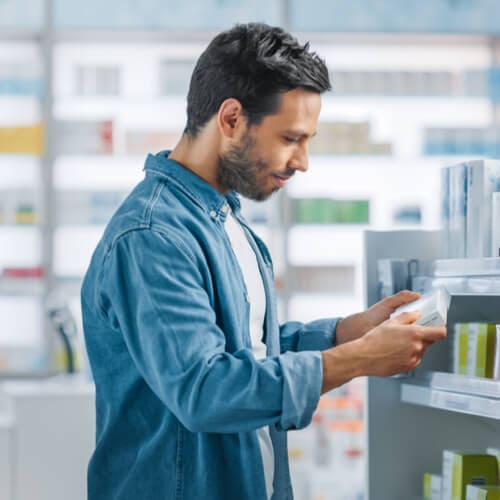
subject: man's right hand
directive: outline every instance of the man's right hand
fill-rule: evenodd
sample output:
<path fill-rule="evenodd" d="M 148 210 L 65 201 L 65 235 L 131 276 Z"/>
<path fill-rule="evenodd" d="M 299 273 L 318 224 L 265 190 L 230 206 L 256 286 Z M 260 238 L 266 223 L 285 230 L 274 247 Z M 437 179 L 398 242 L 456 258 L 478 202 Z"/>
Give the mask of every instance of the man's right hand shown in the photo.
<path fill-rule="evenodd" d="M 422 326 L 414 324 L 419 316 L 419 312 L 406 312 L 393 319 L 387 320 L 380 324 L 358 339 L 327 350 L 322 352 L 323 364 L 323 378 L 322 393 L 339 386 L 357 376 L 390 376 L 413 369 L 419 365 L 427 347 L 433 343 L 446 337 L 446 327 Z"/>

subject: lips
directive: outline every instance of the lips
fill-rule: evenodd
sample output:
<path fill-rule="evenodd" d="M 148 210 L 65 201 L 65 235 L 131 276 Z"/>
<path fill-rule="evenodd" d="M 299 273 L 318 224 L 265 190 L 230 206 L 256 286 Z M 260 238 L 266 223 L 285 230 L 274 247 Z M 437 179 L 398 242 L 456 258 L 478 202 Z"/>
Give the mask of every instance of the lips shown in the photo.
<path fill-rule="evenodd" d="M 276 179 L 278 187 L 282 189 L 285 185 L 286 181 L 287 181 L 292 177 L 290 176 L 282 176 L 278 174 L 272 174 L 275 179 Z"/>

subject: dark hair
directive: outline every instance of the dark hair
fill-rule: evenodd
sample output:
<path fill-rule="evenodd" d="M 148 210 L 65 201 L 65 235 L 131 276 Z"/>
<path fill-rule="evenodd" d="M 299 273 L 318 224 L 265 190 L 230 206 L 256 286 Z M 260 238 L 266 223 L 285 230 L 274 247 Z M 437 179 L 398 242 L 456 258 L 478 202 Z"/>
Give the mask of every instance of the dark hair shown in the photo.
<path fill-rule="evenodd" d="M 237 24 L 232 29 L 220 33 L 213 39 L 197 61 L 191 79 L 187 100 L 187 123 L 184 133 L 192 137 L 196 136 L 200 129 L 217 113 L 220 106 L 225 99 L 234 98 L 239 100 L 250 125 L 258 124 L 267 115 L 278 112 L 281 94 L 289 90 L 300 88 L 320 93 L 331 89 L 326 63 L 314 52 L 309 51 L 309 42 L 301 46 L 296 38 L 281 28 L 259 23 Z"/>

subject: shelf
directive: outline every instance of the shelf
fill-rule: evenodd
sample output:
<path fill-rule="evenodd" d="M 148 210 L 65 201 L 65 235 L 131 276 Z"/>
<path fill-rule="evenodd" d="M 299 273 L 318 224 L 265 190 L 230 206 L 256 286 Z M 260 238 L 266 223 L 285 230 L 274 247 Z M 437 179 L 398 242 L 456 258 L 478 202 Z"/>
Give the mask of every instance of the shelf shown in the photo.
<path fill-rule="evenodd" d="M 405 382 L 401 384 L 401 401 L 407 403 L 418 405 L 460 413 L 491 418 L 496 420 L 500 420 L 500 398 L 487 397 L 473 393 L 460 393 L 436 388 L 424 382 L 418 382 Z"/>
<path fill-rule="evenodd" d="M 0 277 L 0 297 L 19 296 L 42 296 L 45 291 L 45 283 L 44 279 L 38 278 L 8 278 Z"/>
<path fill-rule="evenodd" d="M 182 132 L 185 126 L 186 118 L 186 97 L 166 96 L 133 96 L 121 95 L 119 96 L 62 96 L 55 101 L 54 108 L 54 115 L 57 120 L 105 120 L 112 119 L 123 131 L 146 130 L 156 130 L 176 132 Z"/>
<path fill-rule="evenodd" d="M 470 394 L 478 396 L 500 399 L 500 380 L 495 380 L 478 377 L 466 376 L 453 373 L 443 372 L 429 372 L 421 374 L 417 377 L 434 389 Z"/>
<path fill-rule="evenodd" d="M 42 37 L 41 31 L 29 30 L 14 29 L 2 27 L 0 31 L 0 41 L 5 42 L 31 42 L 35 43 L 40 41 Z"/>
<path fill-rule="evenodd" d="M 12 230 L 17 231 L 36 230 L 40 230 L 41 226 L 37 223 L 33 224 L 6 224 L 0 223 L 0 230 L 7 230 L 11 231 Z"/>
<path fill-rule="evenodd" d="M 293 223 L 289 226 L 291 230 L 304 231 L 323 231 L 353 232 L 364 231 L 370 228 L 370 224 L 362 223 L 357 224 L 353 223 Z"/>

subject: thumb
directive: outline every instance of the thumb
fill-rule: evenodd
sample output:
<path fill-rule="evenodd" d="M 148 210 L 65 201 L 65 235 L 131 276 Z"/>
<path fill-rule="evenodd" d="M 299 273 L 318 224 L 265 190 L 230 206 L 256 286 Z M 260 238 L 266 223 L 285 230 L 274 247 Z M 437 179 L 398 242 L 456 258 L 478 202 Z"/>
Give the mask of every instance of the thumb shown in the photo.
<path fill-rule="evenodd" d="M 396 317 L 392 320 L 400 324 L 412 324 L 416 322 L 421 316 L 421 313 L 418 311 L 407 311 L 409 312 L 403 312 Z"/>

